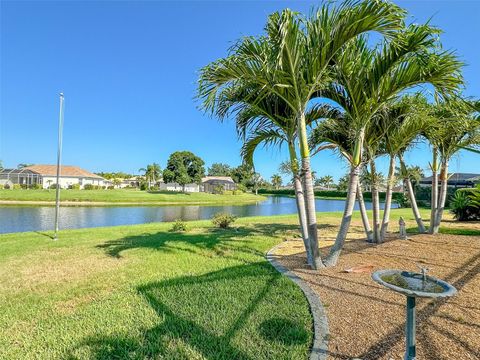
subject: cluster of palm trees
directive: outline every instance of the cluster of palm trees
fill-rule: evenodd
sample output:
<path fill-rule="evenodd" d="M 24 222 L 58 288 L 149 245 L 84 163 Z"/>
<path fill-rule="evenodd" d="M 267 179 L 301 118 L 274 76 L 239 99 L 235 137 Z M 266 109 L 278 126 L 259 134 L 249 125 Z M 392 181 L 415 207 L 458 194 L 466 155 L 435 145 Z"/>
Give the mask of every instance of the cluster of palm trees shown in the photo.
<path fill-rule="evenodd" d="M 403 155 L 421 135 L 433 145 L 435 157 L 431 167 L 435 171 L 440 166 L 441 189 L 439 199 L 432 209 L 433 223 L 432 232 L 436 231 L 443 211 L 448 165 L 453 149 L 478 143 L 473 134 L 478 133 L 478 119 L 473 116 L 476 104 L 459 98 L 463 82 L 461 72 L 462 64 L 453 52 L 443 50 L 439 38 L 439 30 L 428 24 L 406 24 L 406 11 L 388 1 L 352 0 L 339 5 L 325 4 L 307 16 L 286 9 L 269 16 L 263 36 L 242 38 L 231 47 L 227 56 L 205 66 L 200 72 L 198 95 L 203 109 L 222 120 L 234 116 L 238 135 L 243 140 L 242 155 L 246 163 L 252 163 L 255 150 L 262 146 L 287 146 L 289 153 L 289 169 L 293 177 L 300 226 L 309 264 L 315 269 L 336 264 L 344 244 L 357 198 L 363 204 L 359 175 L 365 168 L 371 181 L 373 208 L 372 228 L 363 205 L 362 216 L 369 241 L 381 242 L 387 233 L 396 163 L 398 159 L 406 175 L 408 169 L 403 160 Z M 335 149 L 350 166 L 348 193 L 341 225 L 334 244 L 326 256 L 321 256 L 318 245 L 317 224 L 310 157 L 325 149 Z M 385 209 L 381 220 L 378 191 L 379 174 L 374 161 L 382 155 L 390 158 Z M 429 104 L 421 93 L 433 92 L 433 104 Z M 369 34 L 374 32 L 381 39 L 375 44 Z M 455 135 L 443 125 L 455 128 Z"/>
<path fill-rule="evenodd" d="M 150 190 L 153 185 L 154 187 L 161 178 L 161 168 L 159 164 L 157 163 L 148 164 L 146 168 L 140 168 L 139 171 L 144 173 L 145 180 L 147 184 L 148 189 Z"/>

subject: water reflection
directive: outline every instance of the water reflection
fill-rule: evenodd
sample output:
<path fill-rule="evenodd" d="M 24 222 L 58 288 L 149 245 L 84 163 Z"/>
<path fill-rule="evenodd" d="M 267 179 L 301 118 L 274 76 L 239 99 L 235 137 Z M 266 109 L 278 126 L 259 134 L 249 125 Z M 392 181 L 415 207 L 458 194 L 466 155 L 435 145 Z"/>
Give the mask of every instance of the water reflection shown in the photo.
<path fill-rule="evenodd" d="M 240 217 L 251 216 L 263 216 L 287 214 L 292 214 L 296 212 L 295 198 L 290 197 L 271 196 L 265 201 L 254 204 L 234 206 L 230 205 L 218 206 L 200 206 L 196 205 L 182 206 L 109 207 L 62 207 L 59 220 L 60 228 L 79 228 L 122 225 L 173 221 L 177 219 L 190 220 L 210 219 L 216 212 L 227 212 Z M 49 230 L 53 228 L 54 215 L 55 207 L 43 207 L 9 206 L 0 208 L 0 233 L 27 231 Z M 316 210 L 321 212 L 336 211 L 344 210 L 344 200 L 328 200 L 316 199 Z M 366 203 L 367 208 L 371 209 L 371 203 Z"/>

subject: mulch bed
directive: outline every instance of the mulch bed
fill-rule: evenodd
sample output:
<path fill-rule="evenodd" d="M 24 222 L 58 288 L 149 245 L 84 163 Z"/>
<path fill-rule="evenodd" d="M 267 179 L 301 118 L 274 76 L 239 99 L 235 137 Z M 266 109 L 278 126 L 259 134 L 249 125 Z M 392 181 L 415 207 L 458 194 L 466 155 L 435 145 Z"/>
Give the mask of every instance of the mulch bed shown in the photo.
<path fill-rule="evenodd" d="M 409 240 L 392 239 L 380 245 L 370 245 L 353 234 L 353 239 L 347 242 L 337 266 L 316 272 L 308 269 L 305 264 L 302 241 L 290 240 L 284 242 L 277 251 L 278 260 L 304 280 L 319 296 L 326 309 L 330 328 L 329 351 L 329 359 L 403 359 L 405 348 L 405 308 L 406 298 L 379 285 L 371 279 L 371 272 L 355 273 L 347 273 L 343 270 L 356 266 L 373 265 L 373 270 L 390 268 L 406 270 L 419 271 L 416 264 L 429 268 L 429 275 L 445 280 L 457 288 L 459 294 L 449 299 L 417 299 L 417 359 L 452 359 L 459 360 L 480 359 L 480 236 L 438 235 L 415 235 Z M 331 244 L 331 237 L 323 234 L 324 240 Z"/>

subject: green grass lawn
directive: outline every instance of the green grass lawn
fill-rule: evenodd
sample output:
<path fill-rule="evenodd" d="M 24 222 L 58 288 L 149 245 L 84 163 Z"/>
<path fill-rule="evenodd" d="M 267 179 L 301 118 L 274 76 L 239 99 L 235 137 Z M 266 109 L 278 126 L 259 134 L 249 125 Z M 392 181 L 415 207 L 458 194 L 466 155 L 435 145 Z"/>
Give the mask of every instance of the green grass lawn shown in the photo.
<path fill-rule="evenodd" d="M 61 201 L 90 202 L 109 202 L 114 203 L 122 202 L 126 203 L 177 204 L 201 204 L 244 203 L 260 201 L 266 198 L 248 193 L 236 195 L 229 195 L 202 193 L 183 193 L 163 191 L 164 192 L 151 192 L 128 189 L 118 189 L 114 190 L 61 190 Z M 2 189 L 0 192 L 0 200 L 27 201 L 55 201 L 55 190 L 26 190 L 22 189 L 14 190 L 6 190 Z"/>
<path fill-rule="evenodd" d="M 278 274 L 264 258 L 265 252 L 295 230 L 294 217 L 276 218 L 272 223 L 267 219 L 242 219 L 233 230 L 213 229 L 209 222 L 191 222 L 187 233 L 169 233 L 170 224 L 162 223 L 143 225 L 62 231 L 57 242 L 52 241 L 48 233 L 24 233 L 0 235 L 0 359 L 147 359 L 306 359 L 312 339 L 312 320 L 305 297 L 293 282 Z"/>
<path fill-rule="evenodd" d="M 298 236 L 296 215 L 238 219 L 233 230 L 214 229 L 208 221 L 189 222 L 186 233 L 171 233 L 169 223 L 61 231 L 59 241 L 51 241 L 51 233 L 21 233 L 0 235 L 0 359 L 146 359 L 306 359 L 312 339 L 312 321 L 306 300 L 296 285 L 276 272 L 264 258 L 265 252 L 282 240 Z M 334 236 L 342 213 L 318 213 L 320 236 Z M 480 224 L 457 223 L 447 219 L 442 233 L 480 235 Z M 408 227 L 413 229 L 415 223 L 410 209 L 392 210 L 392 230 L 396 231 L 399 217 L 404 216 Z M 351 230 L 359 234 L 362 230 L 358 211 L 354 216 Z M 429 210 L 421 210 L 424 217 L 428 216 Z M 322 247 L 332 244 L 321 240 Z"/>

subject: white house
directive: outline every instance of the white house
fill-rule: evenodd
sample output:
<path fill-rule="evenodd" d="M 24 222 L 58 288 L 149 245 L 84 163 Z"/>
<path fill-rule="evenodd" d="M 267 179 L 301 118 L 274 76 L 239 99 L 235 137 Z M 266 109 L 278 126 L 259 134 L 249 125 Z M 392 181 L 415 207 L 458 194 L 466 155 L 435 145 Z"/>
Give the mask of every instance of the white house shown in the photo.
<path fill-rule="evenodd" d="M 168 183 L 160 182 L 159 185 L 160 190 L 168 191 L 189 192 L 204 192 L 213 193 L 225 190 L 236 190 L 237 186 L 231 177 L 225 176 L 206 176 L 201 179 L 201 184 L 190 183 L 185 185 L 185 187 L 177 183 Z"/>
<path fill-rule="evenodd" d="M 160 182 L 159 185 L 159 189 L 164 191 L 193 192 L 198 192 L 201 190 L 199 185 L 194 183 L 184 185 L 186 186 L 184 187 L 177 183 L 168 183 Z"/>
<path fill-rule="evenodd" d="M 100 186 L 107 186 L 111 184 L 102 177 L 75 166 L 63 165 L 65 166 L 60 166 L 60 171 L 59 184 L 61 188 L 68 188 L 75 184 L 79 184 L 80 188 L 84 188 L 85 185 L 90 184 Z M 24 169 L 29 171 L 38 175 L 39 179 L 38 183 L 42 184 L 43 189 L 49 188 L 52 184 L 56 184 L 56 179 L 57 165 L 34 165 L 24 168 Z"/>

